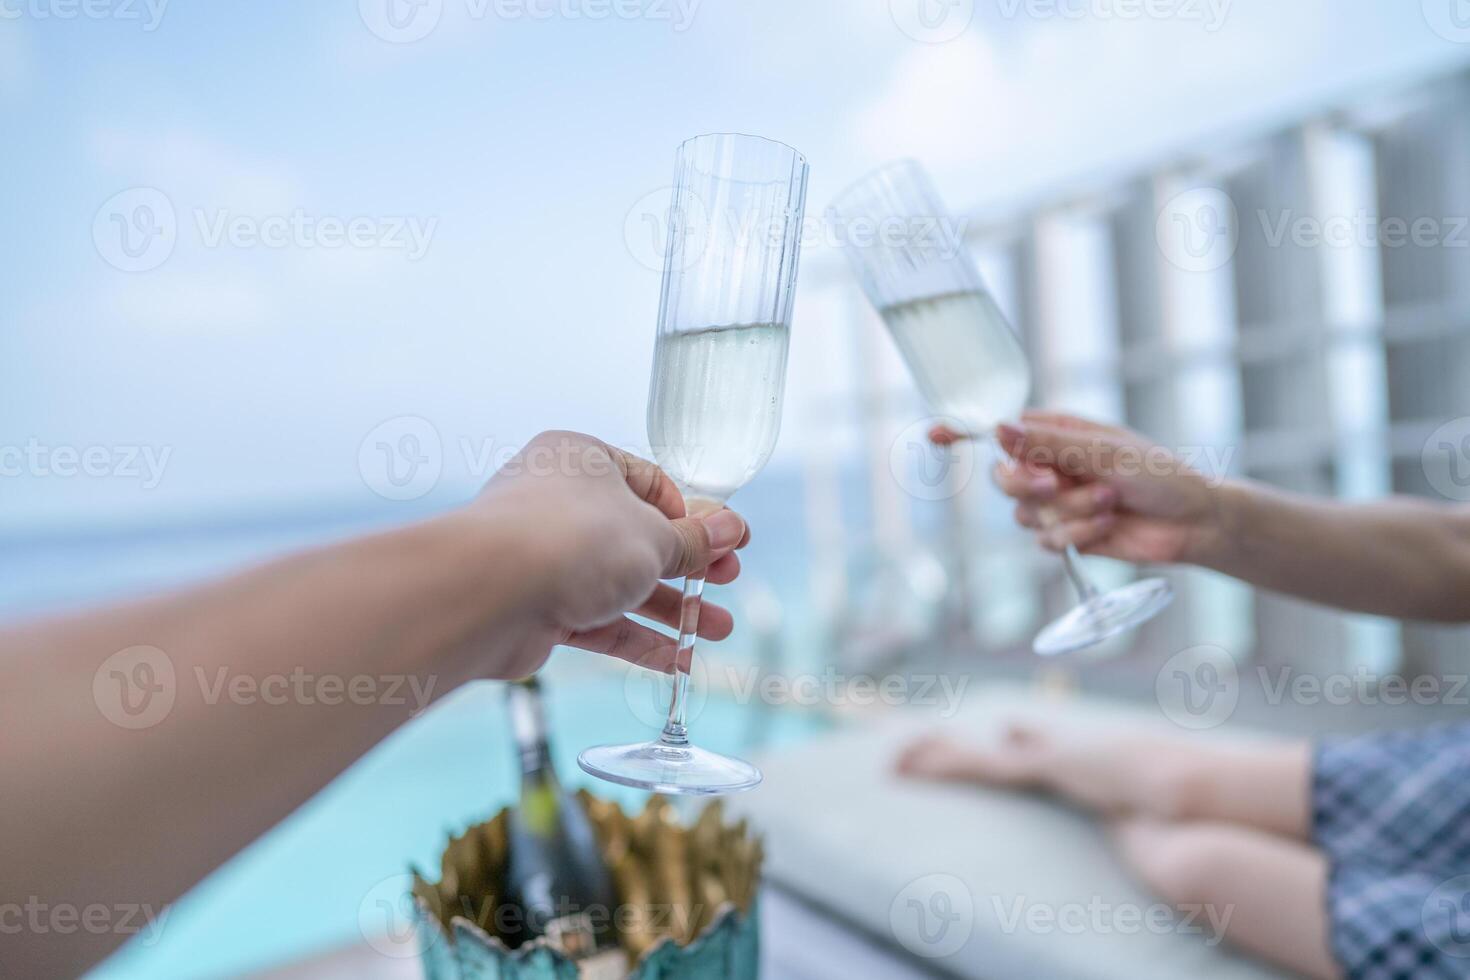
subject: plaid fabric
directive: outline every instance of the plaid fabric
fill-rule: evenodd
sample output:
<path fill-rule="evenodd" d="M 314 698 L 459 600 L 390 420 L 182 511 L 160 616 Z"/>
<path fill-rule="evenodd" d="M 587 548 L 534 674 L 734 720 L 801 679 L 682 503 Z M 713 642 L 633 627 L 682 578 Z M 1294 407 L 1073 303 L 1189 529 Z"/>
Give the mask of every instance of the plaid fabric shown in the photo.
<path fill-rule="evenodd" d="M 1317 749 L 1313 771 L 1314 839 L 1329 858 L 1331 869 L 1328 898 L 1332 950 L 1349 979 L 1470 978 L 1470 725 L 1456 725 L 1411 732 L 1379 734 L 1327 743 Z"/>

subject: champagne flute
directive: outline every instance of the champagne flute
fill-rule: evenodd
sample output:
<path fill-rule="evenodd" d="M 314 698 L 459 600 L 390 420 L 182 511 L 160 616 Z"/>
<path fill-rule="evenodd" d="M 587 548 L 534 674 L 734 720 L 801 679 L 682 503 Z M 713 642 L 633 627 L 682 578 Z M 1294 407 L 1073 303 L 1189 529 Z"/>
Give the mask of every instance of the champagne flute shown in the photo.
<path fill-rule="evenodd" d="M 1003 421 L 1019 417 L 1030 390 L 1027 354 L 984 284 L 957 225 L 949 216 L 920 165 L 905 159 L 878 169 L 839 195 L 833 208 L 848 237 L 843 246 L 869 300 L 878 310 L 931 409 L 956 421 L 967 436 L 994 438 L 995 428 Z M 1075 546 L 1068 540 L 1063 553 L 1064 568 L 1080 599 L 1076 606 L 1041 630 L 1032 644 L 1037 655 L 1052 656 L 1077 652 L 1131 629 L 1154 617 L 1172 601 L 1172 588 L 1163 578 L 1144 579 L 1103 594 L 1086 574 Z M 1040 518 L 1048 532 L 1061 534 L 1054 510 L 1042 508 Z"/>
<path fill-rule="evenodd" d="M 655 459 L 680 488 L 691 513 L 713 512 L 760 471 L 774 450 L 779 428 L 808 168 L 804 157 L 789 146 L 759 137 L 735 134 L 710 134 L 689 139 L 678 148 L 657 337 L 648 406 L 648 434 Z M 656 741 L 589 748 L 580 754 L 579 763 L 586 772 L 612 782 L 663 793 L 718 794 L 754 788 L 763 778 L 755 765 L 694 746 L 687 735 L 686 700 L 704 581 L 703 572 L 685 578 L 672 696 L 666 724 Z"/>

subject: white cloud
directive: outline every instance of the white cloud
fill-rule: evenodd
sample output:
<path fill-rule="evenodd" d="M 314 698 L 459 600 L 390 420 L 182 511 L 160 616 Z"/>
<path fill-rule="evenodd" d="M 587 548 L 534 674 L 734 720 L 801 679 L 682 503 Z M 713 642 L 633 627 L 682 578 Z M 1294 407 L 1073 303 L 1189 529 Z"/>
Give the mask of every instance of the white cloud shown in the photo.
<path fill-rule="evenodd" d="M 1270 114 L 1284 97 L 1298 96 L 1312 76 L 1343 86 L 1343 50 L 1331 33 L 1328 0 L 1302 0 L 1289 5 L 1234 5 L 1220 30 L 1208 32 L 1199 22 L 1175 20 L 1042 19 L 1007 25 L 1002 33 L 987 33 L 977 21 L 963 37 L 945 44 L 909 46 L 899 58 L 882 93 L 857 111 L 852 122 L 855 142 L 876 159 L 910 155 L 925 160 L 956 207 L 1038 192 L 1066 179 L 1167 150 L 1191 133 L 1211 133 L 1226 124 Z"/>

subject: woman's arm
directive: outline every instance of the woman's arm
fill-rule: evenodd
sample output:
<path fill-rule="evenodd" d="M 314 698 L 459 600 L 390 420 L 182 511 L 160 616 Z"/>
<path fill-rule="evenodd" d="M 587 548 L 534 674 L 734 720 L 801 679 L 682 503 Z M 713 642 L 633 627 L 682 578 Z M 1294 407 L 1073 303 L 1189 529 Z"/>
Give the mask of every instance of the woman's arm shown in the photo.
<path fill-rule="evenodd" d="M 1249 481 L 1212 482 L 1169 451 L 1128 430 L 1049 413 L 1028 413 L 1021 428 L 1002 427 L 1001 443 L 1014 460 L 996 468 L 997 484 L 1018 502 L 1016 516 L 1023 525 L 1041 530 L 1043 543 L 1058 549 L 1064 534 L 1083 551 L 1135 562 L 1184 562 L 1212 568 L 1260 586 L 1347 609 L 1410 619 L 1470 622 L 1470 509 L 1401 497 L 1365 503 L 1342 503 L 1290 493 Z M 1059 525 L 1043 528 L 1048 511 L 1059 518 Z M 953 437 L 943 431 L 934 434 L 940 442 Z"/>
<path fill-rule="evenodd" d="M 473 677 L 520 677 L 540 667 L 553 644 L 564 642 L 667 669 L 674 641 L 621 615 L 631 609 L 667 623 L 678 614 L 678 594 L 657 580 L 707 566 L 713 581 L 730 581 L 739 570 L 732 549 L 744 543 L 744 523 L 727 510 L 702 520 L 685 518 L 679 493 L 656 468 L 585 437 L 564 433 L 539 437 L 466 509 L 422 524 L 286 558 L 201 588 L 124 607 L 25 625 L 0 633 L 0 877 L 4 974 L 56 977 L 81 972 L 140 929 L 156 928 L 168 903 L 312 795 L 397 726 Z M 727 612 L 710 606 L 700 632 L 718 639 L 733 626 Z M 80 927 L 87 908 L 101 930 Z M 538 448 L 548 451 L 545 466 L 532 461 Z"/>
<path fill-rule="evenodd" d="M 1318 500 L 1245 481 L 1224 483 L 1217 491 L 1219 514 L 1214 534 L 1206 536 L 1192 561 L 1264 587 L 1347 609 L 1399 618 L 1451 622 L 1470 621 L 1470 515 L 1465 508 L 1405 497 L 1392 497 L 1373 502 L 1351 503 Z"/>

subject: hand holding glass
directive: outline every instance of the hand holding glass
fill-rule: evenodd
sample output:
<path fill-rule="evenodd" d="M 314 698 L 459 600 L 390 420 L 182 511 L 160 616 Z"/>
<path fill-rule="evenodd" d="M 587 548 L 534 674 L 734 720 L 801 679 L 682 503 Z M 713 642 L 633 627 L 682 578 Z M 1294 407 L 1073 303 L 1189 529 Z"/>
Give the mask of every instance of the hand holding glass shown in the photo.
<path fill-rule="evenodd" d="M 881 315 L 932 410 L 957 422 L 965 435 L 993 437 L 999 423 L 1019 417 L 1030 391 L 1029 369 L 1025 351 L 987 289 L 953 219 L 946 212 L 921 167 L 912 161 L 900 161 L 873 172 L 841 195 L 834 207 L 848 237 L 843 246 L 866 294 Z M 1076 547 L 1066 541 L 1062 561 L 1079 597 L 1079 604 L 1046 627 L 1034 638 L 1033 651 L 1048 656 L 1075 652 L 1136 627 L 1156 615 L 1172 600 L 1172 588 L 1159 578 L 1141 580 L 1102 594 L 1085 574 Z M 1044 509 L 1040 519 L 1051 533 L 1062 533 L 1054 513 Z"/>
<path fill-rule="evenodd" d="M 807 173 L 806 159 L 788 146 L 758 137 L 715 133 L 688 140 L 678 148 L 657 338 L 648 409 L 648 433 L 655 459 L 680 488 L 692 513 L 716 509 L 760 471 L 773 451 L 779 430 Z M 585 772 L 613 782 L 662 793 L 715 794 L 749 789 L 761 782 L 761 772 L 750 763 L 698 748 L 687 737 L 686 697 L 704 582 L 703 573 L 685 578 L 674 680 L 668 719 L 658 739 L 651 742 L 589 748 L 578 759 Z"/>

